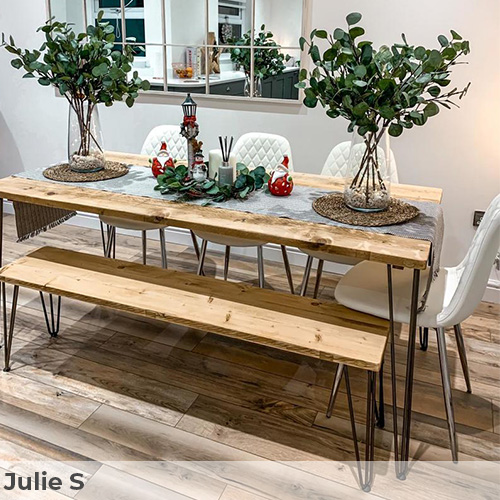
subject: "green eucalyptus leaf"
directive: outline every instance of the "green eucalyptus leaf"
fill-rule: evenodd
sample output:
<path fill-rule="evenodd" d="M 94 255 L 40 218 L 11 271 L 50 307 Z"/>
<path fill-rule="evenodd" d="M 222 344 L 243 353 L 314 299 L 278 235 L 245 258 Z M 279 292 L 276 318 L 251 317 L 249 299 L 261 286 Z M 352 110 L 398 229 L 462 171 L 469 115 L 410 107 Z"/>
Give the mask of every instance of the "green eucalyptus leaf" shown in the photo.
<path fill-rule="evenodd" d="M 363 65 L 359 65 L 354 68 L 354 73 L 357 77 L 362 78 L 366 76 L 367 72 L 367 70 L 365 66 Z"/>
<path fill-rule="evenodd" d="M 437 104 L 433 102 L 429 102 L 425 107 L 423 113 L 424 111 L 424 116 L 428 118 L 437 115 L 439 112 L 439 108 Z"/>
<path fill-rule="evenodd" d="M 334 31 L 334 32 L 333 36 L 335 40 L 342 40 L 346 34 L 344 30 L 340 28 L 336 28 Z"/>
<path fill-rule="evenodd" d="M 11 64 L 14 68 L 19 69 L 23 66 L 23 63 L 21 59 L 13 59 L 12 61 L 11 59 Z"/>
<path fill-rule="evenodd" d="M 449 41 L 446 36 L 443 35 L 439 35 L 438 38 L 438 40 L 440 44 L 442 47 L 446 47 L 449 45 Z"/>
<path fill-rule="evenodd" d="M 359 27 L 354 27 L 349 30 L 349 35 L 353 40 L 365 34 L 365 30 L 363 28 Z"/>
<path fill-rule="evenodd" d="M 327 31 L 325 30 L 317 30 L 315 34 L 316 37 L 322 39 L 327 39 L 328 35 Z"/>
<path fill-rule="evenodd" d="M 347 24 L 350 26 L 357 24 L 362 18 L 362 14 L 361 14 L 357 12 L 353 12 L 353 13 L 348 14 L 346 18 Z"/>
<path fill-rule="evenodd" d="M 429 94 L 433 97 L 438 97 L 441 91 L 440 87 L 438 86 L 433 86 L 428 89 Z"/>
<path fill-rule="evenodd" d="M 398 123 L 392 123 L 389 127 L 388 131 L 390 136 L 397 137 L 401 135 L 403 131 L 403 126 Z"/>

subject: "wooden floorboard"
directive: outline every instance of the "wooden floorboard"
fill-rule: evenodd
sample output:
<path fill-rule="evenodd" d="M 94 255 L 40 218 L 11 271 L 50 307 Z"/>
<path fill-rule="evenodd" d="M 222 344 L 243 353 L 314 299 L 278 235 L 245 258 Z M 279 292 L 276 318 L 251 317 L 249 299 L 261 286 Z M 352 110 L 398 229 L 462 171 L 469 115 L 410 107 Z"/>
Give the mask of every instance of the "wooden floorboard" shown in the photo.
<path fill-rule="evenodd" d="M 8 469 L 28 477 L 37 462 L 50 465 L 50 473 L 65 475 L 73 469 L 83 472 L 87 486 L 83 491 L 38 492 L 33 498 L 61 499 L 117 498 L 227 500 L 369 498 L 495 498 L 498 494 L 500 450 L 500 305 L 483 303 L 463 325 L 474 394 L 467 394 L 452 330 L 447 335 L 461 464 L 451 465 L 436 343 L 432 333 L 427 353 L 417 350 L 411 451 L 414 471 L 405 482 L 398 481 L 386 460 L 392 458 L 391 407 L 387 406 L 387 428 L 376 432 L 377 475 L 371 496 L 358 491 L 345 390 L 342 385 L 331 420 L 324 415 L 335 368 L 330 363 L 156 321 L 136 317 L 69 300 L 63 302 L 60 338 L 52 339 L 47 335 L 37 293 L 22 289 L 13 349 L 13 372 L 0 375 L 0 476 Z M 5 216 L 4 262 L 8 262 L 38 246 L 51 245 L 101 254 L 100 232 L 64 224 L 25 243 L 15 243 L 13 216 Z M 363 440 L 366 387 L 364 374 L 354 369 L 351 378 L 359 438 Z M 197 261 L 191 247 L 169 244 L 169 267 L 194 273 Z M 230 280 L 257 283 L 255 259 L 232 257 Z M 402 405 L 407 330 L 404 326 L 397 331 L 398 404 Z M 141 238 L 119 235 L 117 253 L 123 259 L 141 261 Z M 286 292 L 288 288 L 282 265 L 266 265 L 266 287 Z M 210 250 L 205 268 L 208 275 L 222 277 L 223 254 Z M 332 299 L 338 276 L 325 273 L 321 291 L 322 297 Z M 149 263 L 161 265 L 157 241 L 148 244 Z M 386 404 L 391 405 L 390 380 L 386 373 Z M 297 287 L 301 279 L 301 268 L 292 268 Z M 31 498 L 14 492 L 8 498 Z M 309 293 L 315 288 L 312 278 Z"/>

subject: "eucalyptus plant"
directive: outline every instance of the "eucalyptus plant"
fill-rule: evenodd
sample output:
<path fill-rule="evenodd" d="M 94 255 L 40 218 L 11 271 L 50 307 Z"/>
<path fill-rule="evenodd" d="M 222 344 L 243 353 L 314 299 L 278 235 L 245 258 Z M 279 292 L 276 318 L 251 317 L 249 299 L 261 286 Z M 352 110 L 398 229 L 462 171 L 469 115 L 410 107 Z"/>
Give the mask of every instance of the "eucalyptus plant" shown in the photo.
<path fill-rule="evenodd" d="M 265 25 L 261 25 L 261 30 L 254 39 L 254 47 L 264 47 L 254 49 L 254 73 L 255 77 L 263 79 L 268 77 L 282 74 L 286 67 L 284 62 L 290 58 L 281 52 L 280 47 L 275 40 L 273 40 L 274 35 L 271 31 L 267 31 Z M 242 68 L 247 75 L 250 75 L 251 67 L 251 51 L 250 47 L 252 39 L 252 32 L 249 31 L 240 38 L 229 41 L 230 44 L 237 47 L 231 49 L 231 59 L 237 66 Z"/>
<path fill-rule="evenodd" d="M 92 141 L 101 149 L 96 138 L 92 136 L 91 123 L 92 114 L 96 105 L 100 103 L 110 106 L 116 101 L 124 100 L 129 107 L 133 106 L 140 90 L 149 90 L 150 82 L 141 79 L 135 70 L 130 78 L 134 57 L 132 49 L 125 44 L 122 51 L 114 50 L 115 35 L 113 26 L 107 22 L 102 22 L 103 11 L 99 11 L 96 26 L 89 25 L 84 33 L 76 34 L 69 23 L 56 21 L 53 17 L 37 30 L 44 33 L 46 39 L 38 50 L 20 49 L 10 35 L 8 43 L 2 34 L 2 46 L 16 57 L 10 62 L 14 68 L 25 71 L 23 78 L 36 78 L 41 86 L 53 86 L 67 99 L 78 119 L 81 141 L 78 155 L 88 156 Z"/>
<path fill-rule="evenodd" d="M 318 29 L 312 31 L 309 41 L 302 37 L 299 42 L 302 50 L 307 49 L 314 65 L 313 71 L 301 70 L 297 87 L 305 90 L 304 104 L 310 108 L 315 108 L 319 102 L 331 118 L 343 117 L 349 121 L 348 132 L 356 131 L 364 137 L 365 153 L 361 158 L 359 169 L 352 181 L 351 188 L 363 193 L 368 209 L 370 193 L 377 187 L 385 191 L 378 164 L 378 145 L 386 129 L 392 137 L 400 136 L 404 130 L 424 125 L 428 119 L 438 114 L 441 108 L 449 108 L 466 95 L 470 84 L 462 89 L 455 88 L 449 89 L 452 68 L 461 62 L 462 57 L 470 53 L 470 44 L 455 31 L 451 30 L 450 36 L 438 35 L 439 48 L 428 48 L 409 44 L 403 33 L 401 42 L 375 49 L 372 42 L 362 38 L 366 31 L 358 24 L 363 17 L 356 12 L 347 15 L 347 29 L 337 28 L 331 33 Z"/>
<path fill-rule="evenodd" d="M 302 51 L 308 46 L 308 52 L 315 66 L 312 72 L 302 69 L 297 87 L 305 89 L 304 105 L 312 109 L 319 103 L 327 109 L 327 115 L 332 118 L 343 117 L 350 121 L 349 131 L 356 129 L 361 136 L 369 132 L 376 132 L 382 127 L 389 127 L 389 135 L 397 137 L 406 129 L 424 125 L 429 118 L 438 114 L 441 107 L 448 108 L 452 105 L 456 106 L 455 98 L 462 99 L 466 94 L 470 84 L 461 90 L 455 88 L 448 90 L 452 67 L 460 63 L 459 59 L 470 52 L 470 44 L 452 29 L 450 39 L 444 35 L 437 37 L 441 48 L 433 49 L 408 44 L 406 36 L 402 34 L 402 43 L 396 43 L 389 47 L 384 45 L 374 50 L 372 41 L 360 40 L 366 31 L 357 25 L 362 18 L 361 13 L 351 13 L 346 17 L 348 29 L 336 28 L 332 34 L 324 30 L 313 30 L 308 42 L 303 36 L 299 41 Z M 328 48 L 322 53 L 317 40 L 324 40 Z"/>

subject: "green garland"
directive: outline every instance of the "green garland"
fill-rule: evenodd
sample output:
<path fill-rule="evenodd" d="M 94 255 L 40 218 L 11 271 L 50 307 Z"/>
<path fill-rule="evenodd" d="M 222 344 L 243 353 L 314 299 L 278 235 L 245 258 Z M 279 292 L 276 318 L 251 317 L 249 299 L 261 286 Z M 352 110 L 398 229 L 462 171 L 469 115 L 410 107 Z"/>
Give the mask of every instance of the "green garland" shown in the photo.
<path fill-rule="evenodd" d="M 207 204 L 214 202 L 224 202 L 232 199 L 245 200 L 253 192 L 261 189 L 266 186 L 270 177 L 267 173 L 264 167 L 260 166 L 250 171 L 243 163 L 237 163 L 237 177 L 232 185 L 219 186 L 216 179 L 209 179 L 201 183 L 199 183 L 188 177 L 188 168 L 183 165 L 178 166 L 174 168 L 168 168 L 164 174 L 157 177 L 157 184 L 154 189 L 162 194 L 178 194 L 177 201 L 188 201 L 198 199 L 205 199 Z"/>

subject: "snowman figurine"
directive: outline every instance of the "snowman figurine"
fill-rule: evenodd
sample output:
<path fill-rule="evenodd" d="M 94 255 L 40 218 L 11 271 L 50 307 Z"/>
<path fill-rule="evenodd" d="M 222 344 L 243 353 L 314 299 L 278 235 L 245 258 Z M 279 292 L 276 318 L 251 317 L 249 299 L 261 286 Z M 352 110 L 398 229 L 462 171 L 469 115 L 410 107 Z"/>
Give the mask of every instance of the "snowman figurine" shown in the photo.
<path fill-rule="evenodd" d="M 272 171 L 271 176 L 268 182 L 268 187 L 269 191 L 272 195 L 279 196 L 288 196 L 292 193 L 293 187 L 293 181 L 290 175 L 289 170 L 289 157 L 285 155 L 282 163 L 279 165 Z"/>
<path fill-rule="evenodd" d="M 167 143 L 162 140 L 160 150 L 156 157 L 152 158 L 150 161 L 152 165 L 152 172 L 155 178 L 156 178 L 160 175 L 164 174 L 167 168 L 175 168 L 175 164 L 173 159 L 168 152 Z"/>
<path fill-rule="evenodd" d="M 208 170 L 206 165 L 204 161 L 204 156 L 201 150 L 194 154 L 194 162 L 192 168 L 192 179 L 199 183 L 206 181 L 208 177 Z"/>

